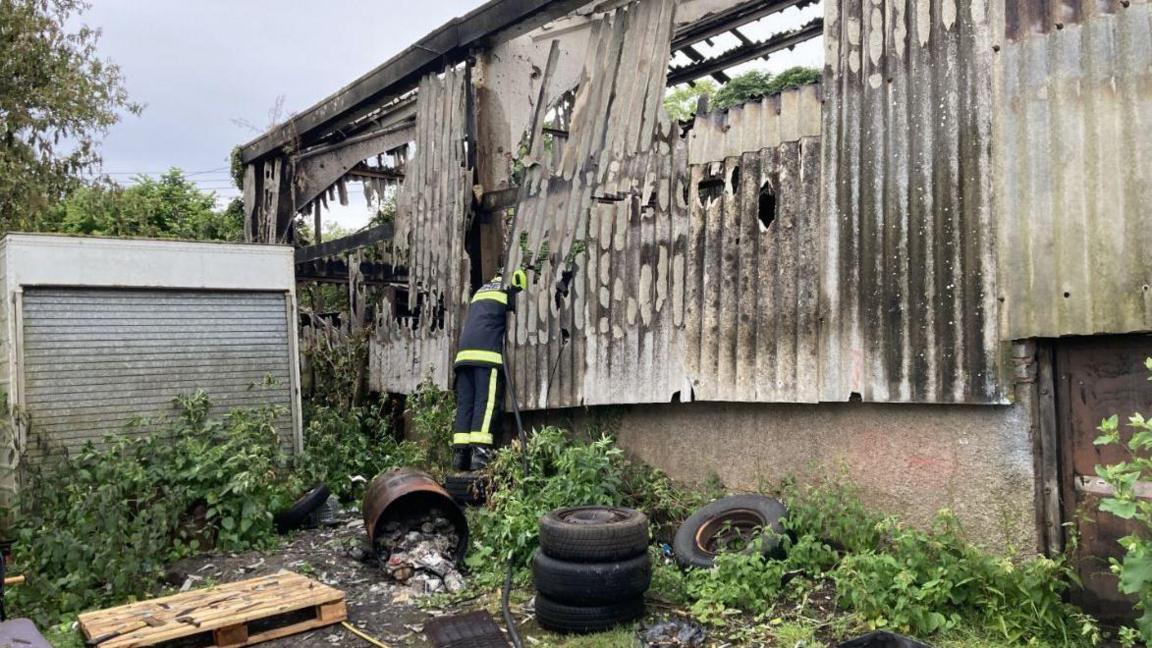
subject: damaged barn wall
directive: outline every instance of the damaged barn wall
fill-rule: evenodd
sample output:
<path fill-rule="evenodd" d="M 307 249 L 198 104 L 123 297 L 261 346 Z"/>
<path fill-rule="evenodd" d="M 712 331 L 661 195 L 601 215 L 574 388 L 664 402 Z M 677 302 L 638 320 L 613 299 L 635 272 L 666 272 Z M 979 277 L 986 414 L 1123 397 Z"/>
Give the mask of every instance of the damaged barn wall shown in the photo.
<path fill-rule="evenodd" d="M 539 91 L 540 81 L 552 41 L 558 41 L 562 54 L 545 90 L 545 105 L 551 105 L 564 93 L 578 85 L 583 69 L 584 56 L 594 19 L 586 16 L 574 16 L 550 23 L 543 28 L 497 44 L 479 54 L 475 78 L 477 99 L 478 157 L 485 162 L 478 166 L 478 181 L 486 191 L 508 188 L 519 146 L 532 117 Z"/>
<path fill-rule="evenodd" d="M 644 243 L 639 237 L 645 227 L 651 243 L 658 229 L 670 237 L 674 128 L 662 114 L 665 72 L 669 55 L 675 4 L 672 0 L 640 0 L 598 17 L 592 24 L 579 87 L 574 100 L 571 134 L 554 169 L 551 156 L 541 154 L 539 142 L 529 151 L 517 216 L 517 231 L 527 232 L 526 248 L 534 259 L 545 248 L 549 262 L 535 278 L 517 313 L 508 347 L 518 395 L 524 408 L 597 403 L 602 398 L 649 399 L 664 376 L 639 373 L 639 357 L 673 359 L 669 336 L 659 336 L 656 329 L 645 330 L 648 349 L 641 350 L 637 325 L 640 291 L 653 288 L 656 247 L 649 246 L 640 260 Z M 566 269 L 572 273 L 571 292 L 565 301 L 556 301 L 554 289 Z M 514 248 L 509 267 L 522 263 L 521 250 Z M 596 374 L 592 369 L 614 361 L 616 365 Z M 627 391 L 606 392 L 614 386 L 627 387 Z M 613 343 L 629 345 L 629 349 L 612 348 Z M 613 272 L 626 266 L 634 272 Z"/>
<path fill-rule="evenodd" d="M 408 269 L 408 295 L 403 310 L 417 315 L 396 317 L 402 306 L 385 299 L 378 308 L 374 337 L 369 344 L 370 387 L 374 390 L 410 393 L 427 377 L 442 389 L 451 386 L 451 355 L 456 334 L 470 290 L 468 281 L 470 261 L 463 242 L 469 226 L 472 194 L 472 172 L 467 159 L 466 94 L 469 90 L 465 69 L 453 69 L 440 76 L 430 75 L 420 82 L 413 158 L 406 165 L 406 177 L 397 197 L 396 233 L 393 242 L 394 262 Z"/>
<path fill-rule="evenodd" d="M 825 225 L 822 282 L 821 399 L 839 402 L 858 392 L 865 401 L 994 403 L 1005 401 L 999 379 L 1001 350 L 997 338 L 994 239 L 990 204 L 991 64 L 992 48 L 986 0 L 829 0 L 825 2 L 823 217 Z"/>
<path fill-rule="evenodd" d="M 721 113 L 700 116 L 689 139 L 682 140 L 662 112 L 663 63 L 668 58 L 672 2 L 645 0 L 603 17 L 592 28 L 584 70 L 575 101 L 572 133 L 557 169 L 545 159 L 529 159 L 517 228 L 528 233 L 528 253 L 545 248 L 549 261 L 522 302 L 514 321 L 509 354 L 521 406 L 527 409 L 694 399 L 816 401 L 820 156 L 820 98 L 817 86 L 792 90 Z M 775 200 L 775 222 L 758 218 L 764 191 Z M 558 302 L 553 289 L 566 270 L 571 272 L 570 295 Z M 640 64 L 622 64 L 623 52 L 633 53 Z M 524 255 L 514 250 L 513 265 Z"/>
<path fill-rule="evenodd" d="M 776 402 L 816 402 L 818 398 L 818 295 L 820 138 L 804 138 L 717 162 L 690 166 L 689 212 L 692 220 L 686 277 L 683 355 L 687 375 L 691 378 L 693 400 Z M 718 176 L 724 184 L 718 197 L 703 197 L 704 179 Z M 767 196 L 774 201 L 774 214 L 760 204 Z"/>
<path fill-rule="evenodd" d="M 1024 0 L 1009 3 L 996 32 L 999 51 L 995 56 L 995 87 L 994 152 L 1002 308 L 1002 334 L 1007 339 L 1152 330 L 1152 259 L 1147 252 L 1152 246 L 1152 21 L 1152 5 L 1146 0 L 1066 0 L 1055 3 Z"/>

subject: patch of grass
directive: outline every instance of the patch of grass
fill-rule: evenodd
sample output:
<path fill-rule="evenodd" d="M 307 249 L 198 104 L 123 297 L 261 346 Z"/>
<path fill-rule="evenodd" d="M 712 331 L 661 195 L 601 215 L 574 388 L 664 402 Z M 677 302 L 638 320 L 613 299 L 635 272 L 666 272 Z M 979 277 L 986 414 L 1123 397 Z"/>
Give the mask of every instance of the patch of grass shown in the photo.
<path fill-rule="evenodd" d="M 629 625 L 609 632 L 578 636 L 568 636 L 549 634 L 540 635 L 533 637 L 540 640 L 540 644 L 530 644 L 551 648 L 635 648 L 639 645 L 636 637 L 637 629 L 636 625 Z"/>

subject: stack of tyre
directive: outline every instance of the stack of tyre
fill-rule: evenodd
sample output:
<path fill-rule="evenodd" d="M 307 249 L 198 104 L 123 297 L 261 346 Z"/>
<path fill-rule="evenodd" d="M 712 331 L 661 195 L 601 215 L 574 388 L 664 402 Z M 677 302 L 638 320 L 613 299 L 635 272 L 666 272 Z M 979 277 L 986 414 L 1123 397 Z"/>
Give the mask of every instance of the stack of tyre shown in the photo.
<path fill-rule="evenodd" d="M 541 627 L 555 632 L 575 634 L 601 632 L 642 617 L 645 610 L 644 596 L 651 582 L 652 567 L 648 553 L 648 519 L 642 512 L 620 507 L 585 506 L 558 509 L 541 518 L 539 527 L 540 547 L 533 557 L 533 575 L 537 593 L 535 607 L 537 619 Z"/>

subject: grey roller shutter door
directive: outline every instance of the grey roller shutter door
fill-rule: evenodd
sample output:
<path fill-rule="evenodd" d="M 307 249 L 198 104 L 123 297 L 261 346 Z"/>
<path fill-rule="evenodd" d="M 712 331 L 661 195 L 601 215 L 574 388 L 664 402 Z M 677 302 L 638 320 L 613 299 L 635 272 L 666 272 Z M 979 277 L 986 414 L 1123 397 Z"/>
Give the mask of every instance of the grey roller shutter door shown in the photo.
<path fill-rule="evenodd" d="M 99 440 L 111 432 L 119 431 L 135 418 L 173 414 L 173 397 L 200 389 L 206 390 L 218 414 L 237 407 L 279 406 L 284 413 L 277 422 L 287 446 L 292 440 L 291 352 L 285 293 L 62 288 L 26 288 L 23 297 L 23 363 L 24 405 L 30 419 L 29 456 L 79 447 L 87 440 Z"/>

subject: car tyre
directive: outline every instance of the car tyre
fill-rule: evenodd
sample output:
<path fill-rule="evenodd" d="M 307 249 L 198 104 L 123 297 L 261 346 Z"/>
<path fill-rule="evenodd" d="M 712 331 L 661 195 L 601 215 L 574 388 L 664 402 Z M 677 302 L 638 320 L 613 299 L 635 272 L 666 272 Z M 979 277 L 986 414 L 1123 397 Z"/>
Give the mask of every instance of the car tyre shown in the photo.
<path fill-rule="evenodd" d="M 645 603 L 643 598 L 639 597 L 617 603 L 598 606 L 575 606 L 563 604 L 538 594 L 536 598 L 535 609 L 538 623 L 543 628 L 554 632 L 570 634 L 586 634 L 607 631 L 619 625 L 637 620 L 643 616 L 645 611 Z"/>
<path fill-rule="evenodd" d="M 318 483 L 294 502 L 290 507 L 275 514 L 273 520 L 278 533 L 283 534 L 303 527 L 311 514 L 318 510 L 330 498 L 330 491 L 324 483 Z"/>
<path fill-rule="evenodd" d="M 648 533 L 648 519 L 641 511 L 621 507 L 601 506 L 582 506 L 557 509 L 542 517 L 539 524 L 541 552 L 552 558 L 574 562 L 605 563 L 629 559 L 646 553 L 649 540 Z"/>
<path fill-rule="evenodd" d="M 714 566 L 716 556 L 724 551 L 723 540 L 728 536 L 744 541 L 745 547 L 741 551 L 750 551 L 752 547 L 751 540 L 759 535 L 761 552 L 767 557 L 778 556 L 782 548 L 781 542 L 785 531 L 782 525 L 788 511 L 778 499 L 760 495 L 735 495 L 716 500 L 693 513 L 678 529 L 673 542 L 673 551 L 679 564 L 684 567 L 708 569 Z"/>
<path fill-rule="evenodd" d="M 581 563 L 558 560 L 538 551 L 533 556 L 532 567 L 534 583 L 538 593 L 557 603 L 576 606 L 591 606 L 608 605 L 625 602 L 643 596 L 650 586 L 652 575 L 651 562 L 647 554 L 617 562 L 597 563 Z"/>

